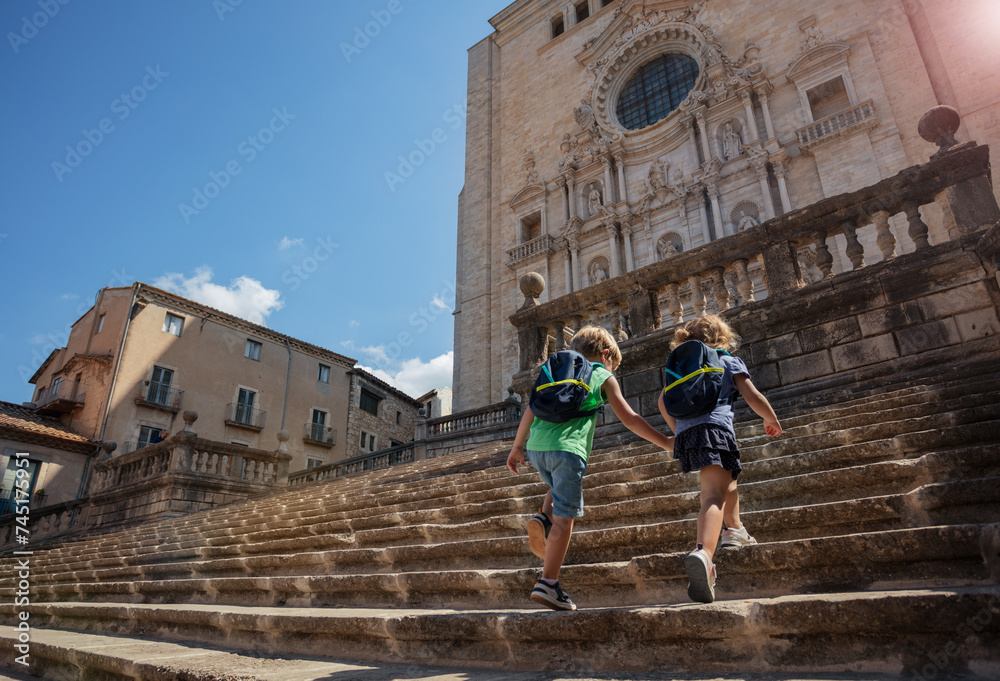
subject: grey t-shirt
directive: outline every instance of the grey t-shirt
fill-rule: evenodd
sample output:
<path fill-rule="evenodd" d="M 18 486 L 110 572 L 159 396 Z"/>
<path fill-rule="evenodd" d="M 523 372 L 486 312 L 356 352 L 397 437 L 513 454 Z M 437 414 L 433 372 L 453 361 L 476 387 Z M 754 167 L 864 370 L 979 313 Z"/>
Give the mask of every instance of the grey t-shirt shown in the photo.
<path fill-rule="evenodd" d="M 735 431 L 733 423 L 735 409 L 733 405 L 724 401 L 737 391 L 734 379 L 736 375 L 743 374 L 749 377 L 749 371 L 743 360 L 726 354 L 720 354 L 720 362 L 725 370 L 723 380 L 720 398 L 721 403 L 711 413 L 692 419 L 677 419 L 677 427 L 674 435 L 678 435 L 683 431 L 698 425 L 709 423 L 721 426 L 727 429 L 735 436 Z"/>

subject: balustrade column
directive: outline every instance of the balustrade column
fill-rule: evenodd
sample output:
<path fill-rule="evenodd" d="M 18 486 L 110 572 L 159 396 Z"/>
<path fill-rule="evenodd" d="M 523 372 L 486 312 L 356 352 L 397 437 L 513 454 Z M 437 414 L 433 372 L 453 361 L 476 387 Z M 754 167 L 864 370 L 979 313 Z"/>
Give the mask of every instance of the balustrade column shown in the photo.
<path fill-rule="evenodd" d="M 877 233 L 876 244 L 882 253 L 883 261 L 887 261 L 893 259 L 895 255 L 896 240 L 891 231 L 889 223 L 890 215 L 888 211 L 878 211 L 872 214 L 872 217 Z"/>
<path fill-rule="evenodd" d="M 802 284 L 796 254 L 791 243 L 786 240 L 766 246 L 761 253 L 764 266 L 764 272 L 767 282 L 770 295 L 781 294 L 796 291 Z"/>
<path fill-rule="evenodd" d="M 609 236 L 609 244 L 611 259 L 611 270 L 610 277 L 616 277 L 621 274 L 619 262 L 620 258 L 617 240 L 617 228 L 613 225 L 605 226 Z"/>
<path fill-rule="evenodd" d="M 555 349 L 557 352 L 563 350 L 566 346 L 564 333 L 565 329 L 565 324 L 562 320 L 553 322 L 555 338 Z"/>
<path fill-rule="evenodd" d="M 915 249 L 918 251 L 929 247 L 928 232 L 928 228 L 922 219 L 919 210 L 920 206 L 915 203 L 909 203 L 904 206 L 904 211 L 909 222 L 908 233 L 915 245 Z"/>
<path fill-rule="evenodd" d="M 672 283 L 667 286 L 667 309 L 675 325 L 682 324 L 684 319 L 683 310 L 683 305 L 680 299 L 679 290 L 679 285 L 676 283 Z"/>
<path fill-rule="evenodd" d="M 713 295 L 717 304 L 719 311 L 723 312 L 730 309 L 730 294 L 726 286 L 724 277 L 725 271 L 725 267 L 719 267 L 712 270 Z"/>
<path fill-rule="evenodd" d="M 816 247 L 816 263 L 823 275 L 825 280 L 833 276 L 832 270 L 833 258 L 828 246 L 827 241 L 828 236 L 826 230 L 818 230 L 813 233 L 814 243 Z"/>
<path fill-rule="evenodd" d="M 737 289 L 744 303 L 755 302 L 754 289 L 753 284 L 748 272 L 748 268 L 749 262 L 745 259 L 739 259 L 734 262 L 734 267 L 736 274 Z"/>
<path fill-rule="evenodd" d="M 620 192 L 620 201 L 629 202 L 626 180 L 624 169 L 624 157 L 620 155 L 615 157 L 615 165 L 616 163 Z"/>
<path fill-rule="evenodd" d="M 846 254 L 852 264 L 854 271 L 864 267 L 864 249 L 857 236 L 856 230 L 856 226 L 853 222 L 847 221 L 842 223 L 841 228 L 847 242 L 846 250 Z"/>
<path fill-rule="evenodd" d="M 700 317 L 705 315 L 707 308 L 707 300 L 701 287 L 701 274 L 691 274 L 688 279 L 691 290 L 691 302 L 693 311 L 695 317 Z"/>

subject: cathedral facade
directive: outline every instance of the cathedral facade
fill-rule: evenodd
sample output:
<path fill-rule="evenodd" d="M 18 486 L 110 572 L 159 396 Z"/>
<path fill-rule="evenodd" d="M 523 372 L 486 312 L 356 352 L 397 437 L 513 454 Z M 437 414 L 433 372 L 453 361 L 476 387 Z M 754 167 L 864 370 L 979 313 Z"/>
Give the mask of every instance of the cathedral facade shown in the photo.
<path fill-rule="evenodd" d="M 1000 139 L 1000 78 L 996 71 L 1000 5 L 990 0 L 843 0 L 832 4 L 806 0 L 703 0 L 693 4 L 686 0 L 518 0 L 490 21 L 496 31 L 469 51 L 466 181 L 459 199 L 454 384 L 455 411 L 476 408 L 502 400 L 518 367 L 517 332 L 508 319 L 523 301 L 518 282 L 528 271 L 540 274 L 546 283 L 541 302 L 584 291 L 587 287 L 727 237 L 829 197 L 867 187 L 927 160 L 934 149 L 917 134 L 921 114 L 940 103 L 955 107 L 963 116 L 958 138 L 991 145 Z M 745 272 L 727 272 L 726 283 L 736 293 L 749 277 L 759 300 L 766 292 L 759 263 L 751 263 Z M 933 205 L 922 209 L 932 242 L 947 239 L 947 222 Z M 804 281 L 819 278 L 814 248 L 802 243 L 797 259 Z M 904 215 L 890 221 L 899 253 L 913 250 Z M 843 234 L 833 241 L 833 271 L 852 268 Z M 857 233 L 863 247 L 877 252 L 874 229 Z"/>

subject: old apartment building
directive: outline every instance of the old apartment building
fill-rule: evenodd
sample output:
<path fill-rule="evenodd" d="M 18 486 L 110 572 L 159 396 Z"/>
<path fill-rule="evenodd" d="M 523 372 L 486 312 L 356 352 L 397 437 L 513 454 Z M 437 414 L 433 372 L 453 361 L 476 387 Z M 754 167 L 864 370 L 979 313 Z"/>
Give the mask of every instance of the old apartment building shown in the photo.
<path fill-rule="evenodd" d="M 1000 140 L 1000 78 L 997 74 L 996 5 L 990 0 L 878 0 L 748 2 L 744 0 L 517 0 L 490 20 L 495 32 L 469 50 L 466 177 L 459 201 L 454 371 L 455 409 L 461 411 L 501 401 L 519 365 L 517 331 L 508 319 L 524 301 L 518 282 L 530 271 L 545 280 L 539 301 L 552 301 L 699 248 L 838 195 L 867 187 L 928 159 L 928 144 L 917 134 L 920 117 L 938 103 L 955 107 L 963 118 L 956 138 L 995 146 Z M 926 222 L 931 244 L 946 240 L 950 227 L 938 206 L 928 205 L 890 216 L 876 212 L 873 224 L 850 225 L 839 234 L 812 238 L 797 244 L 797 274 L 807 283 L 886 256 L 880 249 L 891 242 L 889 256 L 915 250 L 907 224 Z M 760 261 L 740 262 L 711 282 L 709 274 L 658 292 L 660 308 L 677 311 L 699 306 L 702 296 L 712 312 L 720 286 L 729 300 L 762 299 L 767 293 Z M 628 309 L 592 308 L 583 317 L 628 336 Z"/>
<path fill-rule="evenodd" d="M 198 413 L 196 430 L 201 438 L 271 451 L 278 447 L 278 431 L 287 430 L 291 472 L 337 461 L 412 439 L 417 402 L 355 367 L 355 360 L 142 283 L 130 287 L 102 289 L 93 307 L 75 322 L 66 347 L 53 351 L 32 378 L 37 414 L 56 418 L 64 426 L 92 441 L 117 443 L 116 455 L 131 452 L 183 429 L 182 413 L 190 409 Z"/>

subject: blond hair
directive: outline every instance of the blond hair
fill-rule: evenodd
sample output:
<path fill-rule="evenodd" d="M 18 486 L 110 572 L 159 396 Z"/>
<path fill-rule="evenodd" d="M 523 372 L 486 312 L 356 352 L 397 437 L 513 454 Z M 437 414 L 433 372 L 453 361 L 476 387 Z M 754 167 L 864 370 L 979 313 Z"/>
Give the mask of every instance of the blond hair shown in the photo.
<path fill-rule="evenodd" d="M 700 340 L 712 348 L 725 350 L 731 352 L 736 351 L 739 346 L 741 338 L 719 315 L 709 314 L 697 318 L 676 329 L 674 339 L 670 345 L 671 350 L 688 340 Z"/>
<path fill-rule="evenodd" d="M 580 353 L 589 358 L 598 357 L 606 350 L 610 350 L 609 361 L 612 370 L 620 364 L 622 357 L 619 347 L 613 336 L 603 327 L 593 326 L 587 326 L 580 329 L 573 337 L 570 343 L 571 349 Z"/>

